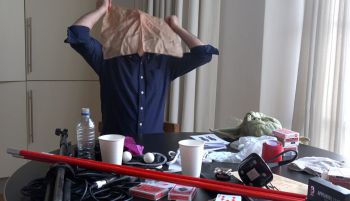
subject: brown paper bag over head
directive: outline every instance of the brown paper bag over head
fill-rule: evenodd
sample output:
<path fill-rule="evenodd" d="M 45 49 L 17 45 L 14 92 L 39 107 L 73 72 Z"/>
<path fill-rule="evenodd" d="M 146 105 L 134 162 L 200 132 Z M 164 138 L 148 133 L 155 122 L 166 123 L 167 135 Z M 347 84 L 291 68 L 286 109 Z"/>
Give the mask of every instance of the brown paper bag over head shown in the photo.
<path fill-rule="evenodd" d="M 143 55 L 144 52 L 168 55 L 179 57 L 183 57 L 183 51 L 180 38 L 178 36 L 163 19 L 160 19 L 152 16 L 139 10 L 133 9 L 126 9 L 116 6 L 112 6 L 106 14 L 103 19 L 101 33 L 104 58 L 109 59 L 117 56 L 135 54 Z"/>

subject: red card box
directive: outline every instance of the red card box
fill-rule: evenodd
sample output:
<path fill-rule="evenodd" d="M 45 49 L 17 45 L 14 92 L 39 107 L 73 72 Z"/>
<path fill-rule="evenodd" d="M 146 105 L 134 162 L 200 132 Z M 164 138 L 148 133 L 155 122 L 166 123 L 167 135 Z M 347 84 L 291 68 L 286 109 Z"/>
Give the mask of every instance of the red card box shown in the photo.
<path fill-rule="evenodd" d="M 292 146 L 290 147 L 284 147 L 284 151 L 290 150 L 294 150 L 294 151 L 298 152 L 298 146 L 293 146 L 295 147 Z M 295 154 L 291 152 L 286 152 L 288 153 L 284 153 L 283 156 L 283 157 L 287 157 L 292 156 Z"/>
<path fill-rule="evenodd" d="M 155 186 L 141 183 L 137 186 L 130 188 L 129 191 L 130 194 L 136 197 L 139 197 L 151 200 L 158 200 L 163 197 L 167 195 L 168 191 L 168 189 L 166 188 L 162 188 L 158 186 Z"/>
<path fill-rule="evenodd" d="M 180 185 L 176 185 L 169 191 L 168 196 L 168 200 L 186 201 L 191 201 L 194 197 L 196 193 L 196 188 L 194 187 L 184 186 Z"/>
<path fill-rule="evenodd" d="M 277 129 L 272 131 L 272 132 L 274 136 L 283 140 L 289 139 L 293 139 L 298 140 L 299 138 L 299 133 L 288 129 L 283 128 L 281 129 Z"/>
<path fill-rule="evenodd" d="M 277 129 L 272 131 L 272 134 L 282 143 L 283 147 L 294 147 L 299 145 L 299 133 L 294 131 L 283 128 L 281 129 Z"/>

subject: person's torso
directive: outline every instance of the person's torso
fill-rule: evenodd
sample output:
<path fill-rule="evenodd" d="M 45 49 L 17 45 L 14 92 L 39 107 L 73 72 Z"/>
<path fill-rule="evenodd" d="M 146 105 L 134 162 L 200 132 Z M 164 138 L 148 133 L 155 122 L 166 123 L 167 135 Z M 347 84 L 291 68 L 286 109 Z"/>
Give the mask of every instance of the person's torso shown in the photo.
<path fill-rule="evenodd" d="M 170 74 L 167 67 L 167 57 L 163 55 L 149 54 L 145 54 L 142 58 L 137 55 L 122 56 L 111 59 L 105 61 L 100 73 L 101 93 L 101 102 L 103 118 L 103 133 L 118 133 L 130 136 L 151 133 L 158 133 L 163 132 L 164 108 L 165 95 L 167 91 L 170 81 Z"/>

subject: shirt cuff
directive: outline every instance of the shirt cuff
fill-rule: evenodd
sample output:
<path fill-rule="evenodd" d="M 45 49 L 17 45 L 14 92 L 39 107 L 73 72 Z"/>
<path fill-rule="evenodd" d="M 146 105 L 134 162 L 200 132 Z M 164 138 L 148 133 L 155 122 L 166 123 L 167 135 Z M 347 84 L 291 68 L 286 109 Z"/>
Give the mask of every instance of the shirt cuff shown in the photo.
<path fill-rule="evenodd" d="M 201 46 L 197 46 L 190 49 L 191 54 L 192 53 L 199 54 L 212 54 L 219 55 L 219 50 L 210 45 L 199 45 Z"/>
<path fill-rule="evenodd" d="M 79 43 L 83 43 L 89 41 L 90 37 L 90 29 L 87 27 L 79 25 L 73 25 L 69 27 L 68 26 L 67 33 L 67 38 L 65 41 L 65 43 L 75 44 Z"/>

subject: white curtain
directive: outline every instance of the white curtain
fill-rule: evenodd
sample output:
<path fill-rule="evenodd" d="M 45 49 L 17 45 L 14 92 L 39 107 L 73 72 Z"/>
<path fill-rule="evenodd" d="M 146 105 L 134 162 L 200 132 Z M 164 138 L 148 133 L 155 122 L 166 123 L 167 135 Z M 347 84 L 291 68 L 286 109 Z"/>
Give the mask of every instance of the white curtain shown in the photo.
<path fill-rule="evenodd" d="M 350 9 L 348 0 L 307 0 L 305 4 L 304 24 L 301 49 L 296 98 L 293 121 L 293 130 L 299 130 L 311 139 L 311 145 L 316 146 L 343 154 L 348 154 L 350 151 L 349 142 L 350 144 L 350 89 L 349 91 L 350 83 L 349 61 L 350 55 L 349 49 L 350 41 L 350 17 L 349 13 Z"/>
<path fill-rule="evenodd" d="M 166 111 L 165 120 L 174 123 L 179 123 L 182 131 L 186 132 L 197 131 L 208 131 L 209 128 L 214 128 L 215 113 L 216 95 L 217 71 L 218 61 L 216 56 L 213 56 L 213 60 L 208 64 L 190 72 L 172 82 L 166 106 Z M 135 6 L 155 16 L 163 18 L 170 15 L 177 15 L 182 26 L 193 34 L 199 37 L 205 43 L 218 47 L 219 42 L 220 10 L 220 1 L 204 0 L 192 0 L 188 1 L 180 0 L 147 0 L 145 1 L 139 1 Z"/>

